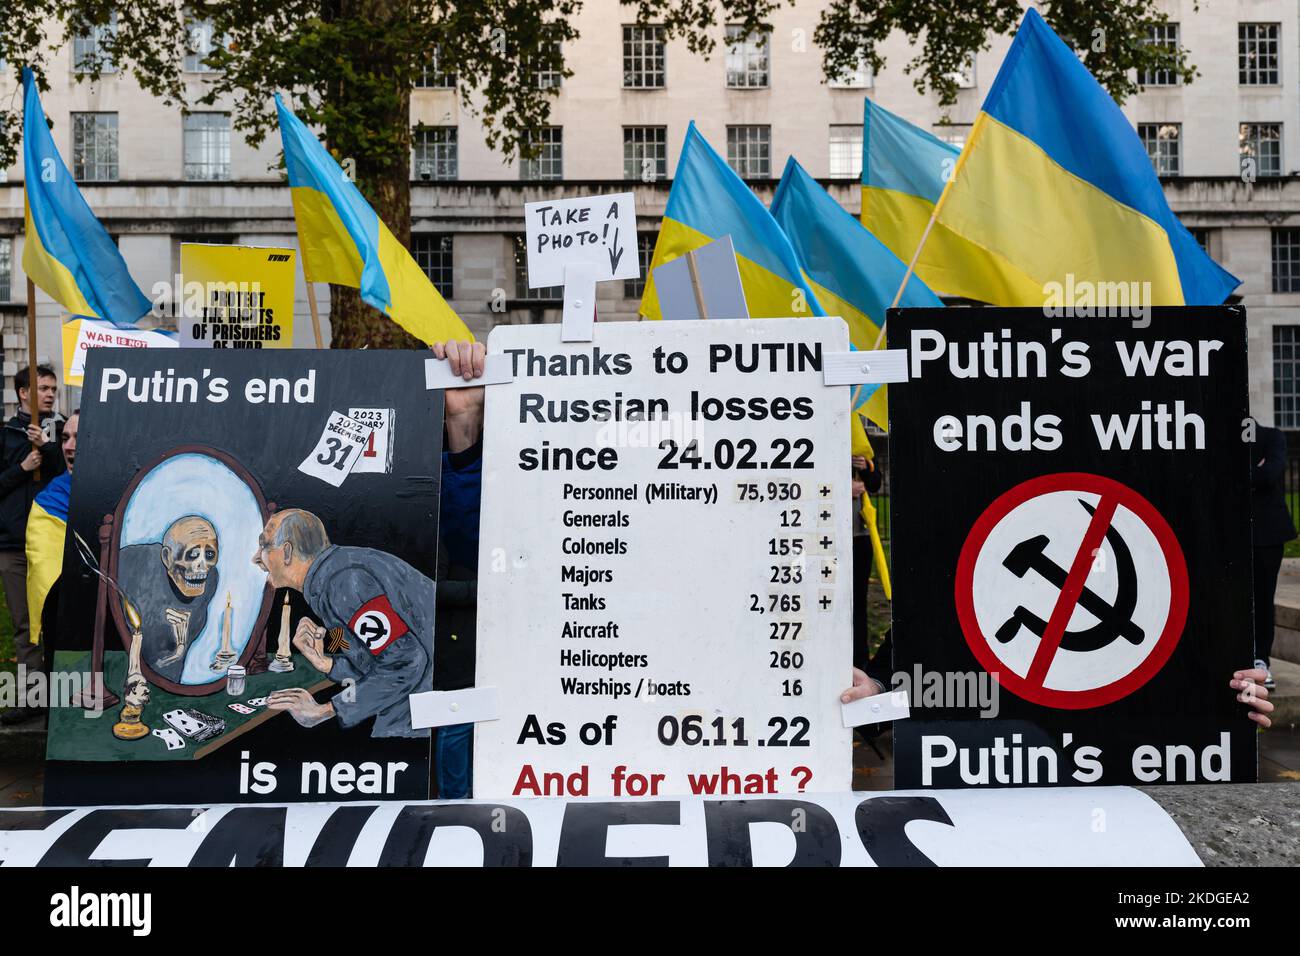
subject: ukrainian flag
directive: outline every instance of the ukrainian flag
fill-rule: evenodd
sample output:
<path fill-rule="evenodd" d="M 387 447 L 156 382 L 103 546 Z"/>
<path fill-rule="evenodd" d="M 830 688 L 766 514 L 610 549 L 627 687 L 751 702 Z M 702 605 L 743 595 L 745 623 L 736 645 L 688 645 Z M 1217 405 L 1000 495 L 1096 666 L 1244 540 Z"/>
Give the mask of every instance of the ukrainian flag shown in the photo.
<path fill-rule="evenodd" d="M 71 472 L 65 471 L 52 480 L 34 499 L 27 522 L 26 535 L 27 578 L 26 588 L 31 644 L 40 643 L 42 613 L 49 592 L 61 574 L 71 486 Z"/>
<path fill-rule="evenodd" d="M 875 349 L 886 314 L 906 272 L 906 264 L 848 213 L 791 157 L 788 161 L 771 206 L 771 214 L 788 238 L 816 297 L 829 314 L 842 316 L 849 326 L 852 345 L 860 349 Z M 942 301 L 915 275 L 909 282 L 899 303 L 900 307 L 943 307 Z M 866 385 L 862 393 L 869 396 L 864 410 L 871 420 L 885 430 L 888 426 L 885 389 Z"/>
<path fill-rule="evenodd" d="M 298 233 L 300 253 L 306 280 L 359 288 L 362 298 L 426 344 L 449 339 L 473 339 L 472 334 L 435 288 L 429 278 L 382 221 L 319 141 L 277 95 L 275 99 Z"/>
<path fill-rule="evenodd" d="M 151 303 L 134 282 L 116 245 L 90 209 L 55 146 L 39 98 L 33 71 L 25 67 L 22 74 L 24 93 L 23 139 L 25 228 L 22 263 L 25 274 L 71 314 L 103 319 L 118 327 L 131 327 L 150 310 Z"/>
<path fill-rule="evenodd" d="M 1150 305 L 1221 304 L 1241 282 L 1212 261 L 1170 210 L 1146 151 L 1118 106 L 1033 8 L 1029 9 L 979 114 L 948 186 L 937 204 L 937 222 L 991 254 L 985 261 L 1015 297 L 995 304 L 1042 306 L 1050 283 L 1066 287 L 1072 275 L 1074 287 L 1097 290 L 1115 283 L 1150 283 Z"/>
<path fill-rule="evenodd" d="M 793 247 L 768 210 L 744 182 L 709 145 L 691 122 L 688 128 L 668 200 L 639 311 L 649 319 L 662 319 L 653 280 L 653 270 L 662 264 L 730 234 L 751 319 L 826 314 L 801 270 Z"/>
<path fill-rule="evenodd" d="M 956 167 L 961 150 L 916 127 L 868 99 L 864 101 L 864 120 L 861 223 L 906 264 L 912 259 L 948 180 Z M 1016 304 L 1033 295 L 1041 296 L 1041 288 L 1019 288 L 1010 283 L 991 253 L 938 224 L 934 225 L 915 266 L 915 275 L 941 293 L 996 304 Z"/>

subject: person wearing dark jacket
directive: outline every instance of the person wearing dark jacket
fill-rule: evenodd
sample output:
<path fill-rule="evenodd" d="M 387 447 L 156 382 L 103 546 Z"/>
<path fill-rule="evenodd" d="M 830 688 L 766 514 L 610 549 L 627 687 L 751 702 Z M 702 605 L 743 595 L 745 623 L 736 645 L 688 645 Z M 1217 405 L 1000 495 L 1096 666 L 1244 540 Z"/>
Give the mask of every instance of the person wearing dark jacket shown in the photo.
<path fill-rule="evenodd" d="M 483 375 L 485 351 L 481 343 L 451 342 L 432 346 L 436 358 L 449 360 L 453 373 L 466 378 L 467 388 L 444 390 L 445 428 L 439 527 L 439 551 L 433 689 L 446 692 L 475 686 L 476 623 L 479 526 L 482 470 L 483 387 L 468 385 L 471 379 Z M 472 723 L 438 728 L 435 744 L 436 785 L 439 799 L 463 799 L 472 795 Z"/>
<path fill-rule="evenodd" d="M 1287 460 L 1287 445 L 1285 435 L 1276 428 L 1258 426 L 1252 459 L 1251 498 L 1254 570 L 1255 667 L 1266 672 L 1265 687 L 1274 688 L 1270 659 L 1274 634 L 1274 605 L 1277 580 L 1286 543 L 1298 536 L 1285 499 L 1284 478 Z"/>
<path fill-rule="evenodd" d="M 42 646 L 31 641 L 26 600 L 26 526 L 33 499 L 55 478 L 67 469 L 61 452 L 62 418 L 53 412 L 59 383 L 51 366 L 42 365 L 37 368 L 36 401 L 39 423 L 33 426 L 29 412 L 29 368 L 20 368 L 13 378 L 20 409 L 0 430 L 0 576 L 13 625 L 17 663 L 29 673 L 41 670 L 43 665 Z M 20 713 L 24 717 L 36 717 L 39 711 L 31 710 Z M 20 714 L 16 713 L 6 723 L 12 722 Z"/>

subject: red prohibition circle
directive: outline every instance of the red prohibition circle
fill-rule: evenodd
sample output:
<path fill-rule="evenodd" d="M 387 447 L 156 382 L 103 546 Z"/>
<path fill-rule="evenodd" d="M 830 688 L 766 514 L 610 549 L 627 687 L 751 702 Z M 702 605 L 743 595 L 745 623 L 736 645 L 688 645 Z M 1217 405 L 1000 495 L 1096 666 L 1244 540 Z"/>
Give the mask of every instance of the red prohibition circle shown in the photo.
<path fill-rule="evenodd" d="M 1154 506 L 1134 490 L 1110 478 L 1082 472 L 1065 472 L 1036 477 L 1017 485 L 994 500 L 975 522 L 961 551 L 957 565 L 954 595 L 958 619 L 967 643 L 980 665 L 1009 691 L 1030 702 L 1058 709 L 1086 709 L 1108 705 L 1136 691 L 1157 674 L 1172 654 L 1182 634 L 1188 611 L 1189 590 L 1185 556 L 1171 528 Z M 1086 690 L 1055 690 L 1028 681 L 1025 677 L 1006 670 L 1006 666 L 994 653 L 988 639 L 981 631 L 974 609 L 973 578 L 976 561 L 990 533 L 1009 512 L 1032 498 L 1058 491 L 1084 491 L 1112 498 L 1143 521 L 1156 538 L 1164 556 L 1170 580 L 1170 604 L 1167 620 L 1154 648 L 1134 670 L 1109 684 Z"/>

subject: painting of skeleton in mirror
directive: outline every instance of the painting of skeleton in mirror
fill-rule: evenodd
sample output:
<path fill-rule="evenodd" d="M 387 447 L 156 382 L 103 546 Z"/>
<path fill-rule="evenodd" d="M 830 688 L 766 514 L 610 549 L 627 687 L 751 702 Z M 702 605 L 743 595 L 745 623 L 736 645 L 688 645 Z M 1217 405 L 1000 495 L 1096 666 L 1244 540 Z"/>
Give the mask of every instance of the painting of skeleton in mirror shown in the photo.
<path fill-rule="evenodd" d="M 213 449 L 178 449 L 144 471 L 123 497 L 116 526 L 117 544 L 112 560 L 113 574 L 124 601 L 114 603 L 113 613 L 126 642 L 138 632 L 142 671 L 148 679 L 177 693 L 207 693 L 225 678 L 228 665 L 244 658 L 258 624 L 265 621 L 267 595 L 264 576 L 246 560 L 238 561 L 255 541 L 269 510 L 255 481 L 238 463 Z M 124 620 L 124 603 L 128 601 L 138 622 Z"/>

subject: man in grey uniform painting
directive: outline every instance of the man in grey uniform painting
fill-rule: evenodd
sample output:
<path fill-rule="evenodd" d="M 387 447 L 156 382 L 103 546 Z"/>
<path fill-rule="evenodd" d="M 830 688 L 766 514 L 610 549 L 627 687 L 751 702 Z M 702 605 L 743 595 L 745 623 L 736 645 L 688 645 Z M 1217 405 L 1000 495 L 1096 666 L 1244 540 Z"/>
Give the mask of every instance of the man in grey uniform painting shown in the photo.
<path fill-rule="evenodd" d="M 318 516 L 304 510 L 290 509 L 273 514 L 260 536 L 253 562 L 267 573 L 270 587 L 298 589 L 324 628 L 303 617 L 292 642 L 315 668 L 346 688 L 327 703 L 319 703 L 303 688 L 275 691 L 267 700 L 268 709 L 288 711 L 301 726 L 310 727 L 336 716 L 344 728 L 374 716 L 373 737 L 428 737 L 429 731 L 412 729 L 408 695 L 431 689 L 435 600 L 435 583 L 398 557 L 369 548 L 332 545 Z"/>

